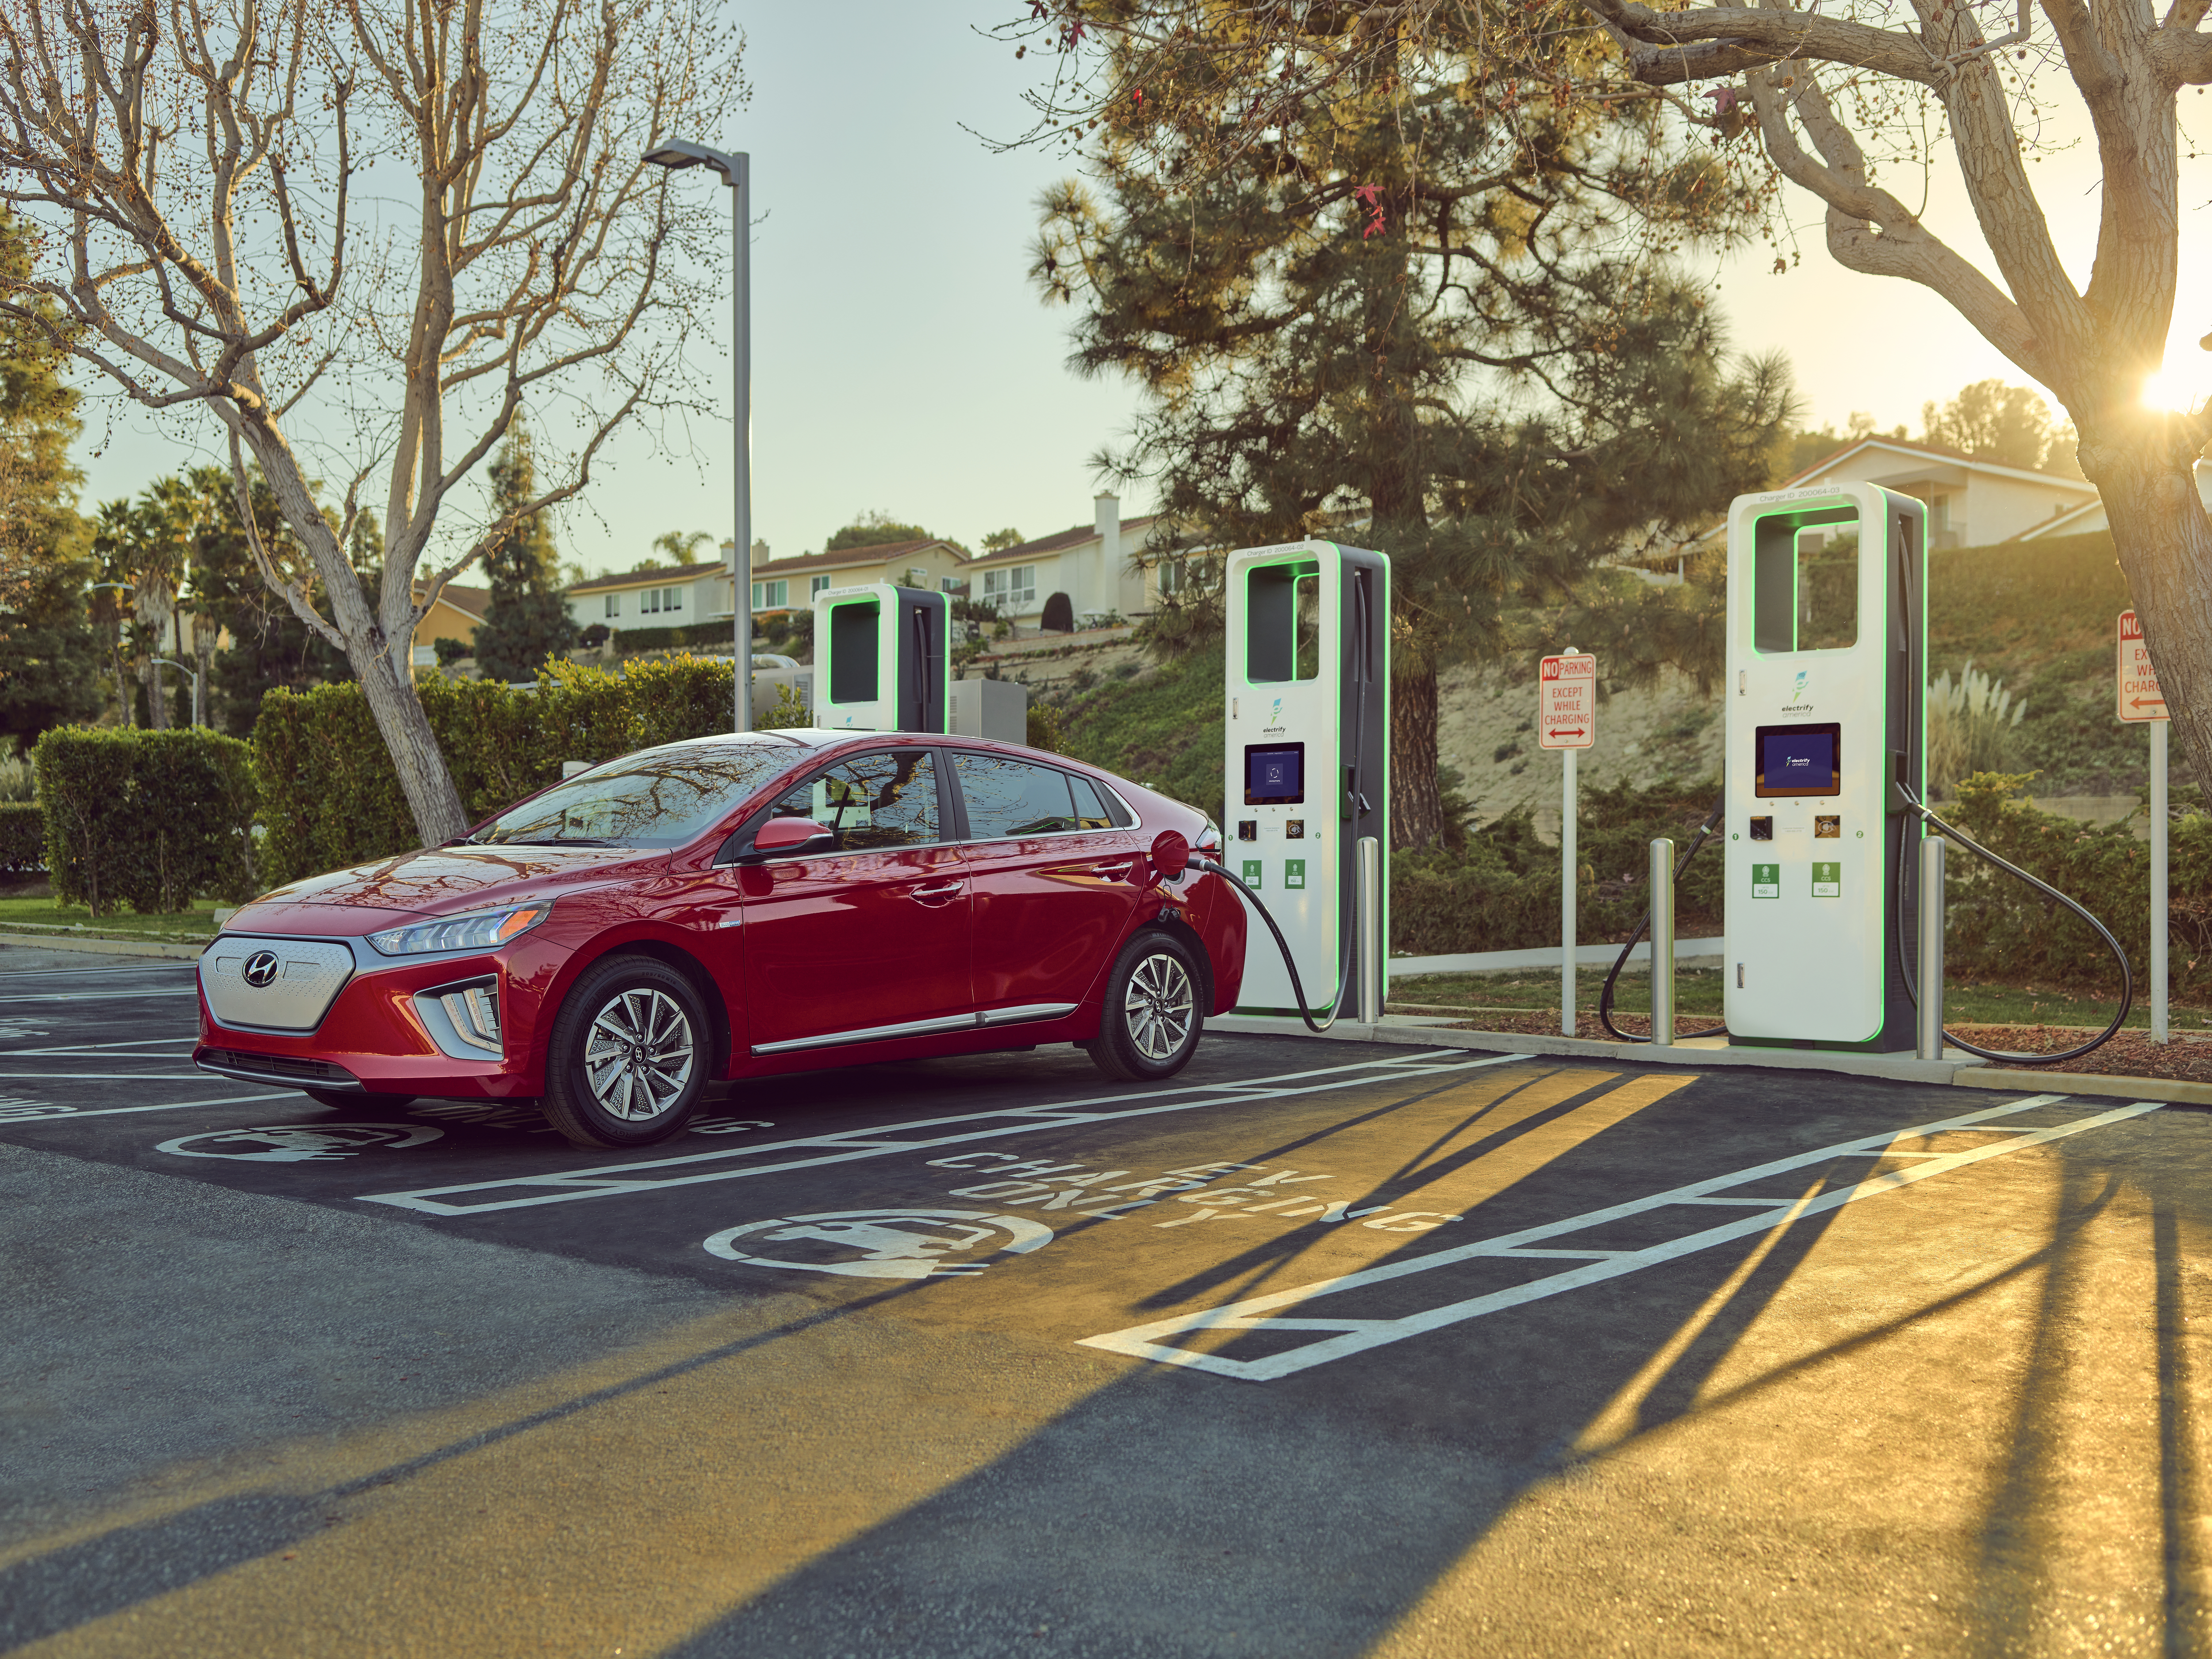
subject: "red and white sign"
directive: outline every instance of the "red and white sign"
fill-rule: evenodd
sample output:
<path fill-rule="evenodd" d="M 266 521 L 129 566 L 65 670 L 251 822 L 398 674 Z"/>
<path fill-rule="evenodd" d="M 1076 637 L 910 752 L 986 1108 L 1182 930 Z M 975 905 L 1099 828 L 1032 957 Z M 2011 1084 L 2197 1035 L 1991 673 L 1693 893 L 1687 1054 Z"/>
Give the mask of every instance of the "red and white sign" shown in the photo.
<path fill-rule="evenodd" d="M 2120 720 L 2130 722 L 2163 721 L 2170 719 L 2136 613 L 2130 610 L 2119 614 L 2118 633 L 2118 714 Z"/>
<path fill-rule="evenodd" d="M 1595 656 L 1586 653 L 1543 657 L 1540 662 L 1537 723 L 1540 747 L 1547 750 L 1585 749 L 1594 744 L 1596 699 L 1596 670 Z"/>

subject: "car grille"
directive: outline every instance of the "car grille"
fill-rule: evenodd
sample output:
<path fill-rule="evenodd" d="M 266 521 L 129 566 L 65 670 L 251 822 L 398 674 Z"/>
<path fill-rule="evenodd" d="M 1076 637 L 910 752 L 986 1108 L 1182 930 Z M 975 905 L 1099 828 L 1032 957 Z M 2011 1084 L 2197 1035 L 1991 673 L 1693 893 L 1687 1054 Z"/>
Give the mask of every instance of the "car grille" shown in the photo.
<path fill-rule="evenodd" d="M 283 1084 L 309 1084 L 329 1087 L 360 1088 L 359 1080 L 342 1066 L 320 1060 L 210 1048 L 197 1055 L 197 1063 L 203 1067 L 231 1075 Z"/>
<path fill-rule="evenodd" d="M 218 1024 L 239 1028 L 300 1032 L 314 1030 L 355 969 L 351 950 L 340 941 L 224 934 L 200 957 L 199 980 L 210 1012 Z"/>

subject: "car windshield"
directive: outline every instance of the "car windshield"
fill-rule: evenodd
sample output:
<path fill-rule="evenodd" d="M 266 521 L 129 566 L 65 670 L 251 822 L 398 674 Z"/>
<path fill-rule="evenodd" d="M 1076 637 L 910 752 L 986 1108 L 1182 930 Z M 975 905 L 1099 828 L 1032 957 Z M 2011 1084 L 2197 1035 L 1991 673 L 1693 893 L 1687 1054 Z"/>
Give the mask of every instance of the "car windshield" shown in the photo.
<path fill-rule="evenodd" d="M 720 821 L 762 785 L 809 757 L 805 750 L 784 744 L 688 743 L 641 751 L 586 772 L 496 817 L 467 837 L 469 844 L 673 847 L 687 842 Z"/>

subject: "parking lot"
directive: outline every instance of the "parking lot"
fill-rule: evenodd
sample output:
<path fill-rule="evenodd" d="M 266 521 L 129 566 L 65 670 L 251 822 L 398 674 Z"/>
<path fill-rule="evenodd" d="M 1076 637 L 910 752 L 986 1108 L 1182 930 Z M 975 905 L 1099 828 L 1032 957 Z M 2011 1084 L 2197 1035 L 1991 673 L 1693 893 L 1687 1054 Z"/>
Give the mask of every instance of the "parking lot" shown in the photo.
<path fill-rule="evenodd" d="M 0 1648 L 43 1654 L 999 1654 L 2177 1653 L 2205 1651 L 2211 1114 L 2136 1102 L 1844 1079 L 1216 1034 L 1169 1086 L 1107 1085 L 1073 1048 L 834 1072 L 732 1089 L 678 1140 L 626 1155 L 578 1149 L 526 1111 L 431 1103 L 370 1115 L 192 1073 L 191 964 L 3 951 L 0 975 Z"/>

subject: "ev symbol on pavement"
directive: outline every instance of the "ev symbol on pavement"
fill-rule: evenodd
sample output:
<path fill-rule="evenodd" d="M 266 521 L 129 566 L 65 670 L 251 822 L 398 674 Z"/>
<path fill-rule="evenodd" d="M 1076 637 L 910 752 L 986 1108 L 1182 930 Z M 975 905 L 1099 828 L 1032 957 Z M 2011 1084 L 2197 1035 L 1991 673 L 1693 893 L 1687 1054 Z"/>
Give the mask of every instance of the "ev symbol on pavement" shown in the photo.
<path fill-rule="evenodd" d="M 1021 1217 L 957 1209 L 877 1209 L 818 1213 L 744 1224 L 715 1234 L 702 1242 L 707 1252 L 739 1264 L 876 1279 L 911 1279 L 975 1275 L 1000 1255 L 1030 1253 L 1053 1239 L 1052 1229 Z M 769 1255 L 747 1253 L 771 1246 L 783 1246 Z"/>

